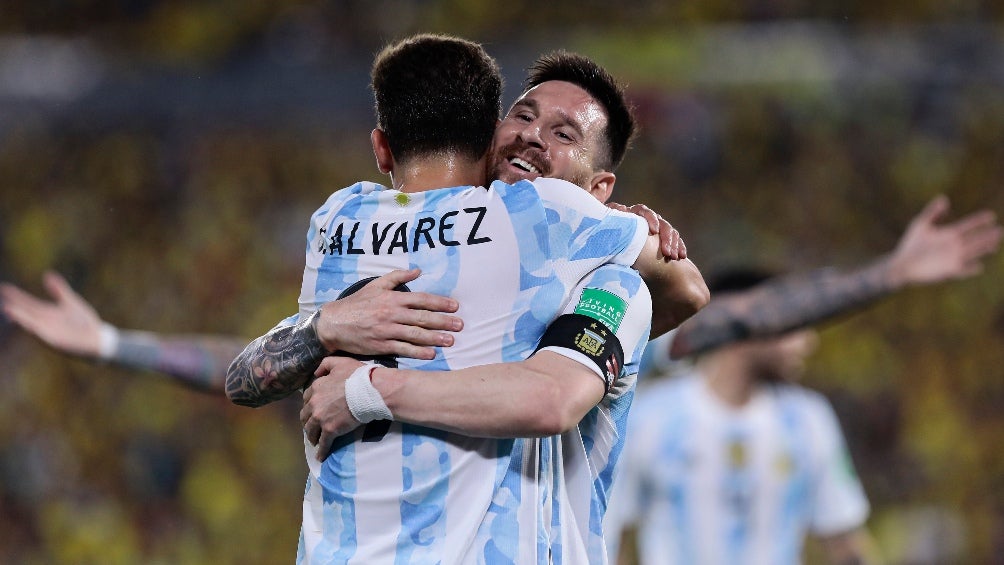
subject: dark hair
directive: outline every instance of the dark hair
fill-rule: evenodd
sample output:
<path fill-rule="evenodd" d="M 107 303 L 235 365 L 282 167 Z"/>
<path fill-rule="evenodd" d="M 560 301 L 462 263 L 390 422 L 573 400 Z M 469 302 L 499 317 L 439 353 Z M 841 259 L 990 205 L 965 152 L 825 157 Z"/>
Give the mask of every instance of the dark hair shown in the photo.
<path fill-rule="evenodd" d="M 542 83 L 550 81 L 563 81 L 575 84 L 586 91 L 603 106 L 607 115 L 607 125 L 604 135 L 607 146 L 607 153 L 604 160 L 593 164 L 596 168 L 612 171 L 618 167 L 635 133 L 635 121 L 632 109 L 626 101 L 623 89 L 606 70 L 588 58 L 581 55 L 564 51 L 557 51 L 540 56 L 529 69 L 525 82 L 524 93 Z"/>
<path fill-rule="evenodd" d="M 708 288 L 712 295 L 721 294 L 746 290 L 775 277 L 776 273 L 767 268 L 751 266 L 737 266 L 718 270 L 709 275 L 706 280 Z"/>
<path fill-rule="evenodd" d="M 501 110 L 502 77 L 497 64 L 479 44 L 446 35 L 420 34 L 387 46 L 376 56 L 371 73 L 371 86 L 374 92 L 377 127 L 384 131 L 395 158 L 400 161 L 415 156 L 454 150 L 477 160 L 488 151 Z"/>

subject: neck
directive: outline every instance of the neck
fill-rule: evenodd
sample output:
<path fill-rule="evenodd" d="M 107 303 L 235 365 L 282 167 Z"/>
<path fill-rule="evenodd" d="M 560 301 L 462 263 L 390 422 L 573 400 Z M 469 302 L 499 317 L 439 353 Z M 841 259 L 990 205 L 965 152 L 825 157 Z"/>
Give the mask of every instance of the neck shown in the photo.
<path fill-rule="evenodd" d="M 745 365 L 736 356 L 730 355 L 726 352 L 718 352 L 701 359 L 697 364 L 697 368 L 713 394 L 727 405 L 738 408 L 746 405 L 752 398 L 757 389 L 756 377 L 747 371 Z"/>
<path fill-rule="evenodd" d="M 391 173 L 392 185 L 395 189 L 408 193 L 412 193 L 447 187 L 472 185 L 477 186 L 485 184 L 486 157 L 475 160 L 452 153 L 448 154 L 413 158 L 404 163 L 399 163 Z"/>

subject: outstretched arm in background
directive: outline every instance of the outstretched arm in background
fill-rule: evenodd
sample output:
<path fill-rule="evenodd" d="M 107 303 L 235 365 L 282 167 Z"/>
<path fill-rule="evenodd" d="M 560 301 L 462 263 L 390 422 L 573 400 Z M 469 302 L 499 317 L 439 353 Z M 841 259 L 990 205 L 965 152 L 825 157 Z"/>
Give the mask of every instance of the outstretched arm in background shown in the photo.
<path fill-rule="evenodd" d="M 225 372 L 234 357 L 243 349 L 247 339 L 238 336 L 210 335 L 172 336 L 140 331 L 120 330 L 104 322 L 91 305 L 72 289 L 62 276 L 48 271 L 43 278 L 43 285 L 53 301 L 38 298 L 13 285 L 6 283 L 0 284 L 0 298 L 4 314 L 26 331 L 57 351 L 93 360 L 103 360 L 125 368 L 155 371 L 166 375 L 180 383 L 209 393 L 223 393 Z"/>
<path fill-rule="evenodd" d="M 949 201 L 944 195 L 933 200 L 911 221 L 896 247 L 891 253 L 857 269 L 846 271 L 824 268 L 802 275 L 787 276 L 711 302 L 701 313 L 682 325 L 671 347 L 671 358 L 681 358 L 747 337 L 775 335 L 825 320 L 856 309 L 906 287 L 971 277 L 982 272 L 982 260 L 998 250 L 1003 232 L 993 211 L 985 210 L 973 213 L 951 223 L 939 225 L 949 212 Z"/>
<path fill-rule="evenodd" d="M 456 312 L 459 306 L 455 299 L 419 292 L 396 292 L 394 288 L 418 278 L 420 269 L 393 271 L 370 282 L 357 292 L 339 300 L 329 302 L 307 319 L 292 325 L 281 324 L 266 334 L 254 340 L 232 361 L 226 376 L 226 395 L 236 404 L 257 407 L 285 397 L 300 389 L 312 379 L 315 371 L 323 358 L 336 351 L 370 355 L 384 354 L 428 360 L 434 358 L 436 346 L 447 347 L 453 344 L 454 336 L 444 332 L 459 331 L 463 325 L 461 319 L 443 312 Z"/>
<path fill-rule="evenodd" d="M 105 323 L 90 304 L 74 291 L 60 275 L 50 272 L 43 277 L 43 284 L 53 301 L 40 299 L 9 283 L 0 283 L 0 298 L 4 314 L 15 323 L 57 351 L 94 360 L 103 360 L 126 368 L 154 371 L 171 377 L 174 381 L 208 393 L 222 394 L 225 388 L 227 369 L 248 344 L 247 338 L 227 335 L 168 335 L 143 331 L 119 330 Z M 407 306 L 395 301 L 403 294 L 411 295 L 412 303 L 443 305 L 455 311 L 455 301 L 421 293 L 375 292 L 372 288 L 367 295 L 371 301 L 382 301 L 382 307 L 369 309 L 368 302 L 342 308 L 334 320 L 338 332 L 351 338 L 339 341 L 339 349 L 356 353 L 381 353 L 387 351 L 419 352 L 430 338 L 428 332 L 402 327 L 398 320 L 409 319 L 428 320 L 426 329 L 438 324 L 460 324 L 457 319 L 430 311 L 401 312 Z M 452 335 L 438 334 L 438 339 L 452 343 Z M 412 341 L 413 335 L 425 342 Z"/>

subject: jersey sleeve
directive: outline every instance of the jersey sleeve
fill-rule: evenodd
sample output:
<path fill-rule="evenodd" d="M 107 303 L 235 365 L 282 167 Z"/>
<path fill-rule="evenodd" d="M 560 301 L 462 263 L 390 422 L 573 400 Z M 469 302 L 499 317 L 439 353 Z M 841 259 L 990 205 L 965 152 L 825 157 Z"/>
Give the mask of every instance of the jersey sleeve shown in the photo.
<path fill-rule="evenodd" d="M 579 186 L 559 179 L 538 178 L 533 183 L 549 211 L 553 225 L 565 225 L 569 227 L 570 258 L 574 260 L 606 257 L 606 262 L 630 266 L 637 260 L 649 234 L 647 222 L 639 216 L 609 208 Z"/>
<path fill-rule="evenodd" d="M 818 435 L 822 447 L 819 471 L 814 487 L 814 496 L 811 523 L 811 528 L 814 533 L 821 536 L 833 535 L 852 530 L 864 524 L 869 512 L 869 505 L 865 493 L 854 468 L 835 414 L 827 401 L 819 396 L 817 407 L 817 417 L 814 425 L 819 426 Z"/>
<path fill-rule="evenodd" d="M 607 264 L 596 269 L 583 278 L 570 295 L 570 299 L 561 314 L 581 314 L 602 322 L 618 338 L 624 353 L 624 366 L 619 372 L 613 388 L 627 375 L 636 376 L 640 364 L 641 354 L 648 337 L 651 324 L 652 308 L 650 292 L 637 271 L 622 265 Z M 602 380 L 603 375 L 595 363 L 582 353 L 571 347 L 548 346 L 543 348 L 579 362 L 588 367 Z"/>

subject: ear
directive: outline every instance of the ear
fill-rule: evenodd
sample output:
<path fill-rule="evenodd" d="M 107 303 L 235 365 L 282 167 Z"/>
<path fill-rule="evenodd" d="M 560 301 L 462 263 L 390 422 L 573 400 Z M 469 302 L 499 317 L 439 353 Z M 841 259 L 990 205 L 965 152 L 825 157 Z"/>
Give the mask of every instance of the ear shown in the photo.
<path fill-rule="evenodd" d="M 386 134 L 381 129 L 373 129 L 371 133 L 371 143 L 379 172 L 383 174 L 389 174 L 393 172 L 394 166 L 394 160 L 393 155 L 390 149 Z"/>
<path fill-rule="evenodd" d="M 592 175 L 588 183 L 587 191 L 600 201 L 605 203 L 611 197 L 616 178 L 614 173 L 607 171 L 598 171 Z"/>

